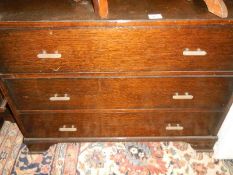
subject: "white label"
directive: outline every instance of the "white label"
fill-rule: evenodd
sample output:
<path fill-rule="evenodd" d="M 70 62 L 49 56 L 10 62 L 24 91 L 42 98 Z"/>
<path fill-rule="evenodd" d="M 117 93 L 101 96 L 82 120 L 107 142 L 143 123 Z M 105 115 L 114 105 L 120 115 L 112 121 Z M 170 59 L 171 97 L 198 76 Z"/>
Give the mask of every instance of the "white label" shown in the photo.
<path fill-rule="evenodd" d="M 151 19 L 162 19 L 163 18 L 161 14 L 148 14 L 148 18 Z"/>

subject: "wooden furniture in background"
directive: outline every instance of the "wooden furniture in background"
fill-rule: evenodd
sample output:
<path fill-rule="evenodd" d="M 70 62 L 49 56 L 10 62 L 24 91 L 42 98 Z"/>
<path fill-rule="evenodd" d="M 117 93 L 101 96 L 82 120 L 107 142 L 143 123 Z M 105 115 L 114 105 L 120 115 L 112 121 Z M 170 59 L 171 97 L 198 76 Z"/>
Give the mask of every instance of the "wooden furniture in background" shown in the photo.
<path fill-rule="evenodd" d="M 93 0 L 94 8 L 96 13 L 102 18 L 107 18 L 108 16 L 108 8 L 109 10 L 108 5 L 108 0 Z"/>
<path fill-rule="evenodd" d="M 60 142 L 95 141 L 184 141 L 189 143 L 197 150 L 211 150 L 217 138 L 217 134 L 231 104 L 233 88 L 233 2 L 229 0 L 225 1 L 229 9 L 229 13 L 227 19 L 222 19 L 208 12 L 203 1 L 171 1 L 157 0 L 145 1 L 109 0 L 110 8 L 107 20 L 100 20 L 95 14 L 89 1 L 83 4 L 65 0 L 46 1 L 46 9 L 42 1 L 30 0 L 29 4 L 26 0 L 12 1 L 2 0 L 0 4 L 0 84 L 14 118 L 24 136 L 24 141 L 29 147 L 31 151 L 41 151 L 47 149 L 50 145 Z M 147 16 L 160 14 L 160 19 L 152 19 Z M 182 10 L 175 10 L 175 6 L 180 6 Z"/>
<path fill-rule="evenodd" d="M 209 11 L 214 14 L 222 18 L 226 18 L 228 15 L 228 11 L 226 6 L 223 0 L 204 0 L 207 6 Z M 96 13 L 102 18 L 107 18 L 108 16 L 109 7 L 108 6 L 108 0 L 93 0 L 94 8 Z"/>
<path fill-rule="evenodd" d="M 214 14 L 220 17 L 225 18 L 228 16 L 228 11 L 226 6 L 223 0 L 204 0 L 207 5 L 209 11 Z"/>

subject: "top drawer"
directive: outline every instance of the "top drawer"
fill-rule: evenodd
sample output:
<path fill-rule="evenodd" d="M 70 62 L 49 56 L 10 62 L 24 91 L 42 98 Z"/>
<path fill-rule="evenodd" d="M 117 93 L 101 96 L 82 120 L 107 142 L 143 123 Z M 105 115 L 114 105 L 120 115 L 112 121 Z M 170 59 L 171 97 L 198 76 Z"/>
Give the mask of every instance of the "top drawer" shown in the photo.
<path fill-rule="evenodd" d="M 173 27 L 129 28 L 109 28 L 80 28 L 72 29 L 50 30 L 4 30 L 0 31 L 0 72 L 28 73 L 51 72 L 87 72 L 142 71 L 172 71 L 225 70 L 233 70 L 233 28 L 217 27 L 210 28 L 210 27 L 195 28 Z"/>

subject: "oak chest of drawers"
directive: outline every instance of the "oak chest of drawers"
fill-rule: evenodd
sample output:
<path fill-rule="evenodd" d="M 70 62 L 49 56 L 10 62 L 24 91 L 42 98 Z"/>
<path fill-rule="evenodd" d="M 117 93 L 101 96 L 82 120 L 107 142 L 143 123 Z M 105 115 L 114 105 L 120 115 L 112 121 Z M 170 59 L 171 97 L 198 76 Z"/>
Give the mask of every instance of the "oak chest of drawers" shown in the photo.
<path fill-rule="evenodd" d="M 195 1 L 190 1 L 191 4 L 182 4 L 188 11 L 184 12 L 174 12 L 174 17 L 165 9 L 172 9 L 172 4 L 160 1 L 160 9 L 165 19 L 155 20 L 145 19 L 145 11 L 139 8 L 126 16 L 117 11 L 109 12 L 109 20 L 100 20 L 88 10 L 88 3 L 75 7 L 81 10 L 80 15 L 75 16 L 77 20 L 69 13 L 66 17 L 63 13 L 55 18 L 57 10 L 48 7 L 54 14 L 44 10 L 47 14 L 43 16 L 42 12 L 30 11 L 34 4 L 22 10 L 25 13 L 19 13 L 19 9 L 13 8 L 15 4 L 12 2 L 2 15 L 0 23 L 0 66 L 1 88 L 5 97 L 6 97 L 15 119 L 24 136 L 24 141 L 33 152 L 47 149 L 49 145 L 60 142 L 91 141 L 185 141 L 191 144 L 196 150 L 210 150 L 217 139 L 217 133 L 232 103 L 233 79 L 233 4 L 230 0 L 226 3 L 229 8 L 229 16 L 225 19 L 221 19 L 207 12 L 205 5 L 199 2 L 195 5 Z M 1 1 L 3 5 L 7 6 L 7 2 Z M 111 1 L 117 8 L 116 1 Z M 25 1 L 21 0 L 22 7 Z M 57 2 L 63 4 L 62 0 Z"/>

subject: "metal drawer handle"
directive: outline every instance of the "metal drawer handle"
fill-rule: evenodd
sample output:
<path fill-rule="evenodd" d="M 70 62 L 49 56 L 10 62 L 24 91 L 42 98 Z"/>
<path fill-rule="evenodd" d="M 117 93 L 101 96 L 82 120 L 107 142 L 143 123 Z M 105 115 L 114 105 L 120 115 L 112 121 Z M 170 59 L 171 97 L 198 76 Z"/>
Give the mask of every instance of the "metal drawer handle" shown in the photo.
<path fill-rule="evenodd" d="M 49 98 L 50 101 L 69 101 L 70 100 L 70 96 L 69 98 L 68 94 L 64 94 L 64 96 L 60 97 L 59 98 L 58 94 L 54 94 L 54 96 Z"/>
<path fill-rule="evenodd" d="M 60 130 L 58 131 L 63 132 L 76 132 L 77 130 L 77 128 L 73 125 L 70 127 L 66 127 L 66 125 L 64 125 L 58 129 Z"/>
<path fill-rule="evenodd" d="M 53 52 L 55 53 L 47 53 L 44 49 L 41 54 L 40 52 L 37 56 L 37 58 L 44 59 L 58 59 L 62 57 L 63 56 L 59 53 L 58 52 L 58 51 Z"/>
<path fill-rule="evenodd" d="M 177 124 L 173 126 L 169 123 L 166 127 L 166 130 L 169 130 L 180 131 L 184 129 L 184 127 L 179 124 Z"/>
<path fill-rule="evenodd" d="M 173 95 L 173 99 L 176 100 L 191 100 L 195 97 L 192 95 L 191 95 L 187 92 L 183 95 L 179 95 L 179 93 L 175 93 L 175 95 Z"/>
<path fill-rule="evenodd" d="M 207 55 L 207 52 L 203 50 L 202 51 L 199 47 L 197 50 L 190 50 L 187 48 L 183 51 L 183 55 L 186 56 L 203 56 Z"/>
<path fill-rule="evenodd" d="M 7 103 L 7 100 L 5 99 L 3 99 L 1 104 L 0 107 L 0 111 L 5 111 Z"/>

